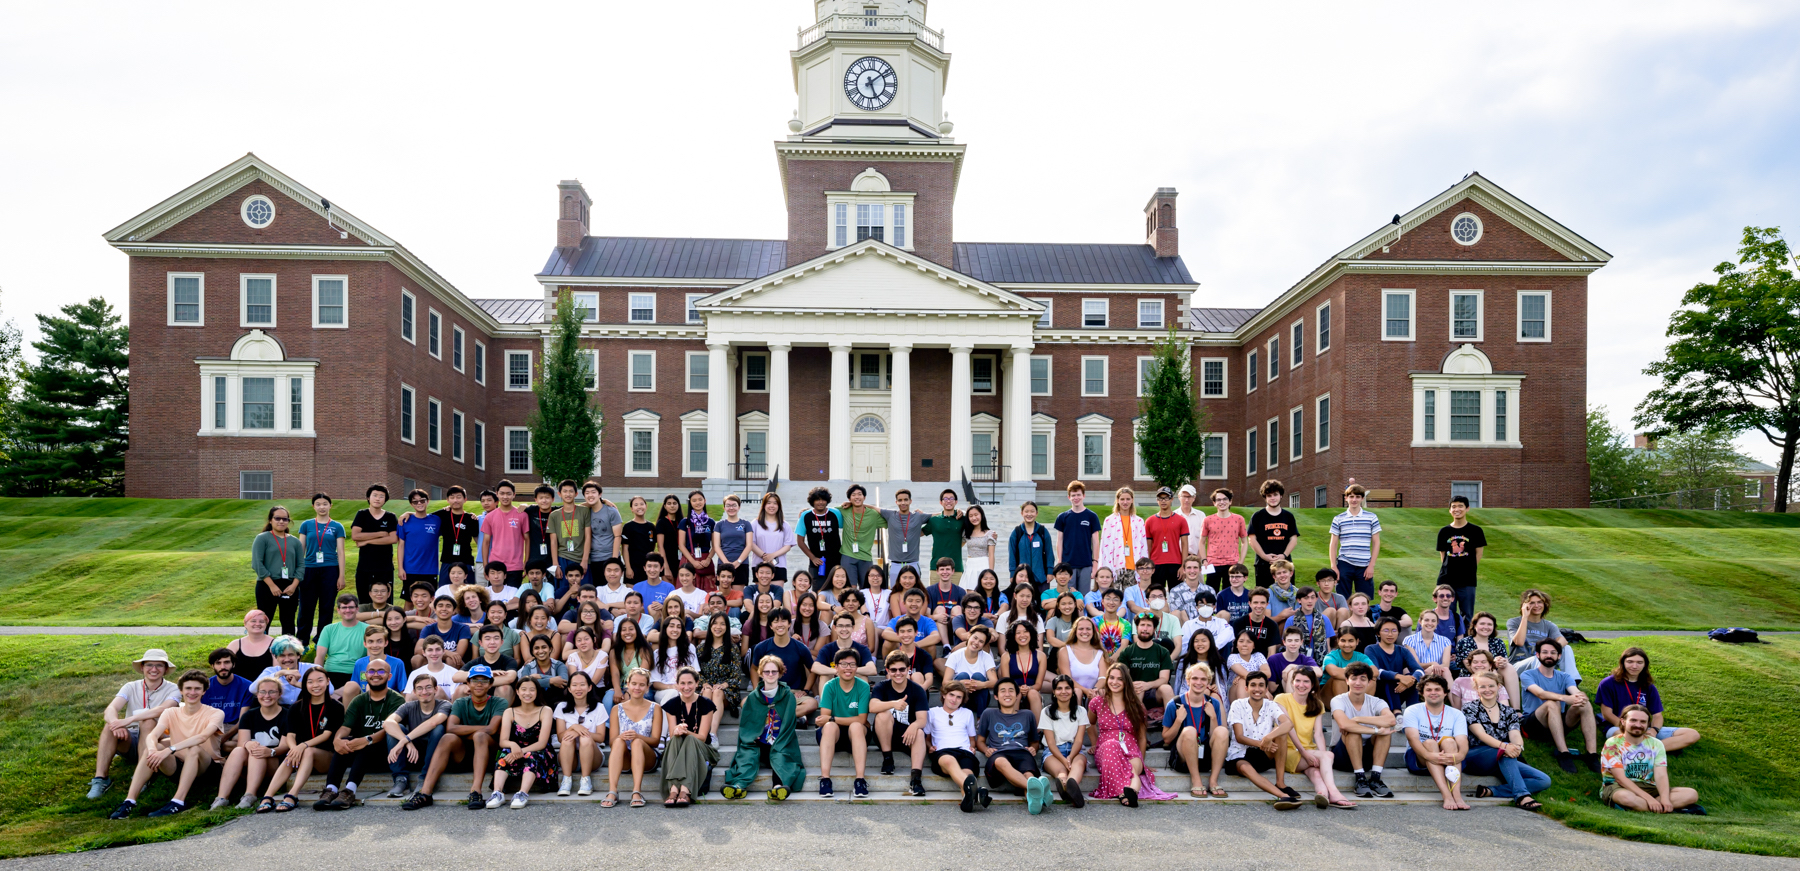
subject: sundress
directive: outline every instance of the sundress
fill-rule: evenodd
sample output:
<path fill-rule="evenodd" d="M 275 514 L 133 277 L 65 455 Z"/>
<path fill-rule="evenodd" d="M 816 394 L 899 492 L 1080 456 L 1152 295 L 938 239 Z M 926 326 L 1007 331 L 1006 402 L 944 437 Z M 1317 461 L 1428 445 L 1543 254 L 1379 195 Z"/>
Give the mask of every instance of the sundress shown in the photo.
<path fill-rule="evenodd" d="M 510 774 L 520 774 L 528 769 L 539 779 L 551 779 L 557 776 L 559 769 L 559 762 L 556 754 L 547 745 L 544 749 L 527 753 L 515 751 L 495 767 Z M 542 722 L 534 722 L 528 727 L 522 727 L 515 721 L 512 740 L 521 747 L 526 747 L 538 742 Z"/>
<path fill-rule="evenodd" d="M 1090 716 L 1096 728 L 1095 754 L 1100 776 L 1099 788 L 1089 796 L 1098 799 L 1117 799 L 1131 782 L 1131 759 L 1144 759 L 1137 741 L 1136 731 L 1126 713 L 1113 713 L 1103 697 L 1097 694 L 1089 703 Z M 1173 800 L 1179 796 L 1157 789 L 1154 771 L 1146 764 L 1140 778 L 1139 797 L 1144 800 Z"/>
<path fill-rule="evenodd" d="M 731 646 L 727 645 L 711 649 L 711 654 L 700 661 L 700 678 L 702 686 L 716 684 L 725 685 L 724 700 L 727 706 L 735 708 L 743 697 L 747 681 L 741 663 Z"/>

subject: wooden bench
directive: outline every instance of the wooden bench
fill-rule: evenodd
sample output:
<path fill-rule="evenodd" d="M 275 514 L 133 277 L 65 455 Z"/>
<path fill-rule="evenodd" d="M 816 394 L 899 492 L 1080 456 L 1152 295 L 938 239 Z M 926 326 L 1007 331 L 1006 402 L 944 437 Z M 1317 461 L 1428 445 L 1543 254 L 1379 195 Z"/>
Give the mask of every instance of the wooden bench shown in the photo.
<path fill-rule="evenodd" d="M 1366 492 L 1365 505 L 1372 506 L 1376 504 L 1392 505 L 1397 508 L 1403 507 L 1403 495 L 1394 489 L 1371 489 Z"/>

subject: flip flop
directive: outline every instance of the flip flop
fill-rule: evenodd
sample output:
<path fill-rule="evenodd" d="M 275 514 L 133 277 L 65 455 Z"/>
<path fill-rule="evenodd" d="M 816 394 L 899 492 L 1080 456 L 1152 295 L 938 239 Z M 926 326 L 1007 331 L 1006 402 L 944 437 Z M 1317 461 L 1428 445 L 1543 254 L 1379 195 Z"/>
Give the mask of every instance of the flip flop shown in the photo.
<path fill-rule="evenodd" d="M 1341 809 L 1355 809 L 1356 804 L 1346 799 L 1341 799 L 1336 801 L 1331 802 L 1329 806 Z"/>
<path fill-rule="evenodd" d="M 1529 811 L 1538 811 L 1542 809 L 1542 804 L 1538 802 L 1531 796 L 1522 796 L 1515 800 L 1514 805 L 1519 808 Z"/>
<path fill-rule="evenodd" d="M 1223 798 L 1229 798 L 1229 792 L 1220 787 L 1215 786 L 1209 788 L 1209 792 L 1212 797 Z"/>
<path fill-rule="evenodd" d="M 1197 798 L 1205 798 L 1208 794 L 1204 788 L 1192 788 L 1190 791 L 1190 795 Z"/>
<path fill-rule="evenodd" d="M 1489 798 L 1494 795 L 1490 786 L 1484 784 L 1477 786 L 1474 792 L 1474 797 L 1481 798 Z"/>

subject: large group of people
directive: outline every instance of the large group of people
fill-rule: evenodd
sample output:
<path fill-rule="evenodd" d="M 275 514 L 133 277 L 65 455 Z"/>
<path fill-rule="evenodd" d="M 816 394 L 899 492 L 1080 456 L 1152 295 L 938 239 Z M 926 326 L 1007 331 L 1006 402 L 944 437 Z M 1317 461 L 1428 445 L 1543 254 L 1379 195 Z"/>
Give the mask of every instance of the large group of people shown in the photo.
<path fill-rule="evenodd" d="M 1301 782 L 1321 809 L 1394 796 L 1382 775 L 1391 750 L 1403 749 L 1407 771 L 1430 778 L 1449 810 L 1465 810 L 1464 776 L 1493 778 L 1473 790 L 1533 810 L 1550 777 L 1521 761 L 1526 739 L 1550 741 L 1565 772 L 1599 771 L 1606 800 L 1628 810 L 1700 812 L 1694 790 L 1669 785 L 1665 757 L 1700 740 L 1694 729 L 1667 725 L 1645 650 L 1630 647 L 1590 701 L 1545 592 L 1527 589 L 1513 618 L 1476 610 L 1474 591 L 1486 540 L 1458 496 L 1437 539 L 1442 568 L 1429 605 L 1409 613 L 1393 580 L 1376 576 L 1382 526 L 1354 484 L 1329 528 L 1328 564 L 1302 585 L 1291 560 L 1302 530 L 1273 479 L 1249 520 L 1232 511 L 1233 492 L 1214 489 L 1211 513 L 1195 510 L 1196 488 L 1159 489 L 1151 516 L 1138 515 L 1131 489 L 1118 489 L 1105 519 L 1089 508 L 1081 481 L 1066 486 L 1069 507 L 1045 525 L 1030 501 L 1010 535 L 996 536 L 979 504 L 960 511 L 952 489 L 926 514 L 903 489 L 881 508 L 856 484 L 839 499 L 818 487 L 796 518 L 769 492 L 747 518 L 736 495 L 713 517 L 701 492 L 615 506 L 596 482 L 538 486 L 523 509 L 510 480 L 480 494 L 477 513 L 457 486 L 435 513 L 424 490 L 407 493 L 409 512 L 388 512 L 386 488 L 372 485 L 348 530 L 331 518 L 332 498 L 319 493 L 297 531 L 285 506 L 273 506 L 251 549 L 257 607 L 244 616 L 244 634 L 172 682 L 169 656 L 150 649 L 105 711 L 88 799 L 103 797 L 116 756 L 136 767 L 114 819 L 133 815 L 145 785 L 159 772 L 176 780 L 175 796 L 149 815 L 181 813 L 200 774 L 218 766 L 218 806 L 289 812 L 312 773 L 326 774 L 315 811 L 354 808 L 384 770 L 404 810 L 428 808 L 446 772 L 469 771 L 468 809 L 525 808 L 535 788 L 645 807 L 644 776 L 658 773 L 664 807 L 688 807 L 718 778 L 724 799 L 743 799 L 766 770 L 770 800 L 804 789 L 812 761 L 819 796 L 836 796 L 834 773 L 850 769 L 852 797 L 868 797 L 870 771 L 908 774 L 906 794 L 923 797 L 926 768 L 956 786 L 964 812 L 988 807 L 992 790 L 1022 793 L 1028 810 L 1173 799 L 1147 753 L 1159 746 L 1193 797 L 1228 797 L 1220 776 L 1239 775 L 1285 811 L 1302 805 Z M 727 763 L 721 722 L 734 713 L 738 724 Z M 346 590 L 350 548 L 356 553 L 354 587 Z"/>

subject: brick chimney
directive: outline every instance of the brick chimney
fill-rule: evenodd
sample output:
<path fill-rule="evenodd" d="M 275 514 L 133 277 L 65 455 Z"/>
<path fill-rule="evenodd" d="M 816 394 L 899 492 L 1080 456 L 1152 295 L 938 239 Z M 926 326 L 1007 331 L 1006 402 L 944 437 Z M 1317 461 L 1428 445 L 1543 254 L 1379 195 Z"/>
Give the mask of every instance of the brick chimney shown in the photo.
<path fill-rule="evenodd" d="M 1157 258 L 1178 256 L 1178 236 L 1175 201 L 1178 192 L 1172 187 L 1159 187 L 1145 207 L 1146 225 L 1146 244 L 1154 248 Z"/>
<path fill-rule="evenodd" d="M 1634 448 L 1642 450 L 1655 450 L 1655 441 L 1653 437 L 1646 433 L 1639 433 L 1634 435 Z"/>
<path fill-rule="evenodd" d="M 562 248 L 578 247 L 589 230 L 589 209 L 592 202 L 579 180 L 565 180 L 558 183 L 558 200 L 559 214 L 557 224 L 557 247 Z"/>

